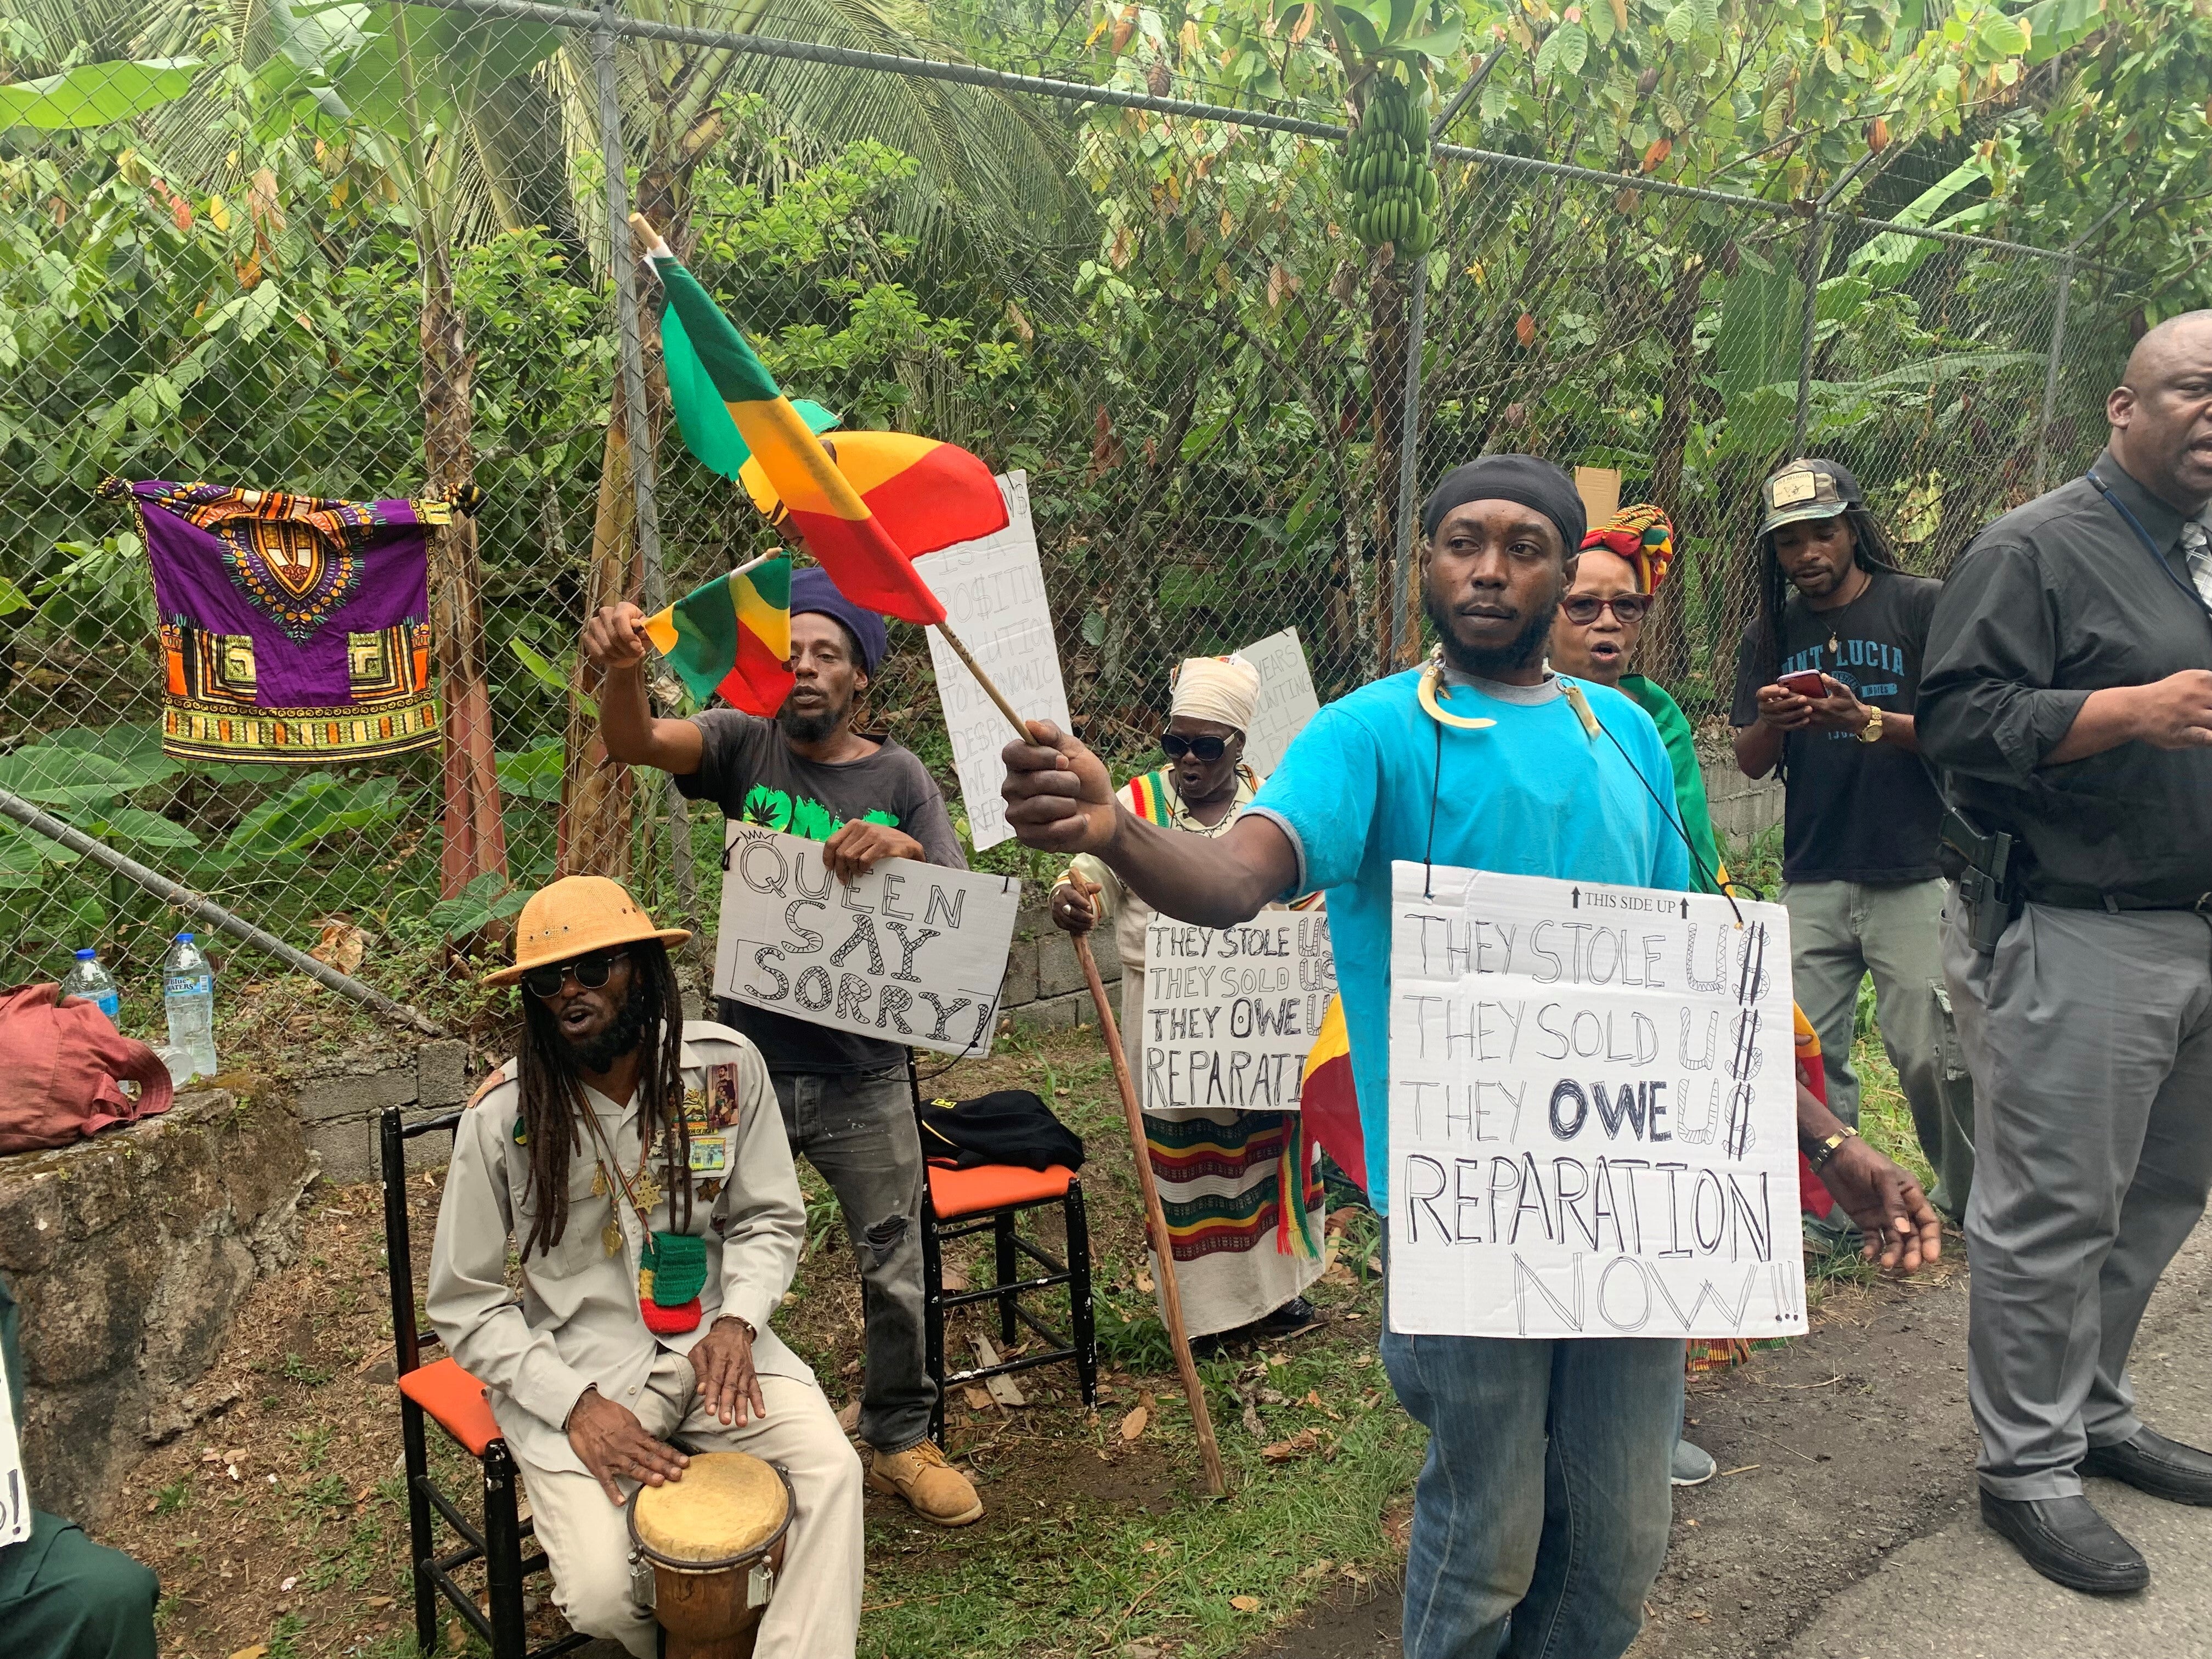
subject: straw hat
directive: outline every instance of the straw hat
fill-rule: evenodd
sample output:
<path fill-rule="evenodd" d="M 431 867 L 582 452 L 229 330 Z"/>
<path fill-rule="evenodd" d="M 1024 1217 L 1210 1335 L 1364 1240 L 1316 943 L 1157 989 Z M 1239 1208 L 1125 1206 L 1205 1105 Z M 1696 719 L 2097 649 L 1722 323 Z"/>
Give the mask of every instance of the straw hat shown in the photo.
<path fill-rule="evenodd" d="M 565 963 L 593 951 L 653 939 L 669 945 L 680 945 L 691 936 L 686 929 L 657 927 L 620 884 L 599 876 L 573 876 L 556 880 L 532 895 L 521 912 L 517 928 L 514 964 L 485 975 L 486 983 L 505 986 L 518 983 L 526 972 L 542 965 Z"/>

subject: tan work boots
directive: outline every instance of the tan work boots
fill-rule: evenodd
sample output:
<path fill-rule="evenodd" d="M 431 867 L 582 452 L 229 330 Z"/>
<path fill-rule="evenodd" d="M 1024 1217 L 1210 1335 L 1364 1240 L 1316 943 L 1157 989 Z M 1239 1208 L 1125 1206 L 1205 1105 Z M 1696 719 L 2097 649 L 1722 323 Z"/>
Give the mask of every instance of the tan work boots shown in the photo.
<path fill-rule="evenodd" d="M 933 1441 L 925 1439 L 898 1453 L 873 1452 L 866 1479 L 870 1488 L 881 1492 L 896 1492 L 921 1518 L 946 1528 L 970 1523 L 983 1516 L 983 1505 L 968 1477 L 950 1465 Z"/>

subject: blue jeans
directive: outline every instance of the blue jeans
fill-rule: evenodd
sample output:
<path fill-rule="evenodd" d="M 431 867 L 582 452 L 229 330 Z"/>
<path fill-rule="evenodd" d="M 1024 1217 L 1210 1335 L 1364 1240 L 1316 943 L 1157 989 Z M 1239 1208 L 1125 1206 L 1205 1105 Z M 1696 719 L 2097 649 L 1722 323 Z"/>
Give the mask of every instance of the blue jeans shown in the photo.
<path fill-rule="evenodd" d="M 1665 1557 L 1671 1517 L 1670 1456 L 1684 1387 L 1684 1343 L 1648 1339 L 1520 1340 L 1404 1335 L 1385 1329 L 1381 1352 L 1399 1401 L 1431 1434 L 1416 1492 L 1403 1624 L 1404 1659 L 1617 1659 L 1639 1632 L 1644 1598 Z"/>

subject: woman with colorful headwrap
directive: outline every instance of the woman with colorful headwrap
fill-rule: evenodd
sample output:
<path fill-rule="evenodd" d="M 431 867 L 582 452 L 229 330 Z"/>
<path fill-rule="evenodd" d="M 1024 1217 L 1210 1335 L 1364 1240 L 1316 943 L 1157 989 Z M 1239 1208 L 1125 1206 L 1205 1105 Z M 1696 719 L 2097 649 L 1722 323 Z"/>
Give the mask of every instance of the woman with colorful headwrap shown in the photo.
<path fill-rule="evenodd" d="M 1313 1145 L 1299 1113 L 1215 1109 L 1145 1114 L 1148 1150 L 1170 1232 L 1185 1323 L 1192 1336 L 1246 1329 L 1255 1335 L 1282 1334 L 1311 1323 L 1316 1313 L 1300 1293 L 1322 1271 L 1322 1192 L 1313 1176 Z M 1209 837 L 1224 834 L 1249 803 L 1261 781 L 1242 761 L 1245 736 L 1257 711 L 1259 672 L 1241 656 L 1188 659 L 1176 671 L 1170 714 L 1161 740 L 1170 764 L 1132 779 L 1121 793 L 1121 804 L 1147 823 Z M 1078 856 L 1052 895 L 1053 921 L 1066 932 L 1084 933 L 1110 915 L 1122 967 L 1121 1031 L 1132 1070 L 1140 1079 L 1146 928 L 1155 912 L 1097 858 Z"/>
<path fill-rule="evenodd" d="M 1657 727 L 1673 766 L 1678 807 L 1695 854 L 1693 879 L 1699 891 L 1717 892 L 1722 867 L 1712 830 L 1693 733 L 1681 710 L 1664 688 L 1642 675 L 1628 672 L 1643 625 L 1673 558 L 1672 524 L 1666 513 L 1648 502 L 1626 507 L 1586 532 L 1573 578 L 1553 623 L 1549 655 L 1555 672 L 1617 688 L 1645 708 Z"/>

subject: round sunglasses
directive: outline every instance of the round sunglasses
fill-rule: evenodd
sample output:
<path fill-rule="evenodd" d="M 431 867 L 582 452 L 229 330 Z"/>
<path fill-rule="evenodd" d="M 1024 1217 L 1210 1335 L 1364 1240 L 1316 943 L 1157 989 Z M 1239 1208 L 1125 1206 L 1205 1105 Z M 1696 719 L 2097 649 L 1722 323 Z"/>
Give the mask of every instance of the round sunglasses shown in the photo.
<path fill-rule="evenodd" d="M 559 996 L 568 978 L 573 977 L 580 988 L 599 989 L 608 982 L 614 963 L 628 956 L 623 951 L 593 951 L 566 963 L 532 968 L 521 976 L 520 984 L 539 1000 L 550 1000 Z"/>
<path fill-rule="evenodd" d="M 1160 746 L 1170 760 L 1180 760 L 1188 754 L 1204 762 L 1218 761 L 1226 751 L 1227 740 L 1217 736 L 1204 736 L 1188 738 L 1174 733 L 1163 733 L 1159 739 Z"/>
<path fill-rule="evenodd" d="M 1586 625 L 1595 621 L 1601 611 L 1609 608 L 1617 620 L 1624 625 L 1632 626 L 1643 620 L 1649 611 L 1652 602 L 1649 596 L 1630 593 L 1603 599 L 1589 595 L 1571 595 L 1561 602 L 1560 611 L 1569 621 L 1578 625 Z"/>

